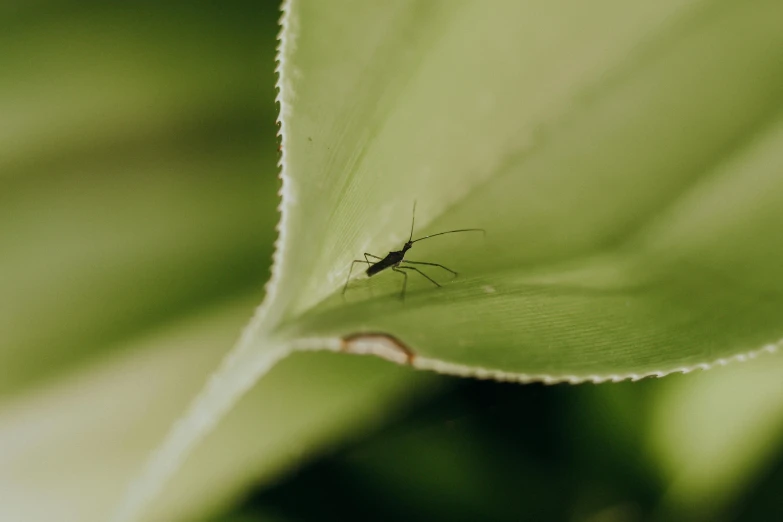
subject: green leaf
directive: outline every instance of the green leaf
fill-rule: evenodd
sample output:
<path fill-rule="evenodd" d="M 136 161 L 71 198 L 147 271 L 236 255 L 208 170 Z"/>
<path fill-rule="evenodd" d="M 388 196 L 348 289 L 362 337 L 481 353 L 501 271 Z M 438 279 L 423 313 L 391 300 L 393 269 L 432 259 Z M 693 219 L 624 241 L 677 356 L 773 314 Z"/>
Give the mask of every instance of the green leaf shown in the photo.
<path fill-rule="evenodd" d="M 116 520 L 131 520 L 220 416 L 266 371 L 292 351 L 322 349 L 369 353 L 441 372 L 524 381 L 618 380 L 688 370 L 774 349 L 783 335 L 783 243 L 776 238 L 783 225 L 783 122 L 780 93 L 783 89 L 783 3 L 763 0 L 741 3 L 720 0 L 631 3 L 616 0 L 486 4 L 478 1 L 308 2 L 286 2 L 279 58 L 283 185 L 279 244 L 267 298 L 233 353 L 167 440 Z M 403 277 L 389 270 L 342 293 L 352 260 L 400 249 L 409 237 L 413 201 L 418 201 L 415 237 L 452 229 L 482 227 L 487 236 L 453 234 L 414 245 L 407 259 L 444 264 L 461 274 L 454 280 L 438 267 L 425 267 L 441 288 L 412 272 L 405 303 L 397 297 Z"/>
<path fill-rule="evenodd" d="M 142 462 L 216 365 L 251 310 L 255 294 L 208 309 L 201 310 L 152 333 L 134 338 L 92 363 L 41 386 L 34 392 L 5 401 L 0 411 L 0 520 L 57 520 L 63 522 L 103 522 Z M 350 358 L 326 354 L 294 356 L 278 367 L 242 401 L 180 471 L 152 512 L 158 520 L 193 520 L 226 507 L 241 491 L 272 479 L 292 463 L 347 438 L 373 429 L 407 404 L 416 395 L 432 388 L 432 376 L 367 358 Z"/>
<path fill-rule="evenodd" d="M 783 224 L 783 123 L 781 112 L 783 37 L 775 22 L 783 12 L 780 3 L 739 4 L 728 2 L 631 4 L 615 1 L 535 5 L 508 2 L 488 11 L 483 3 L 391 3 L 381 8 L 349 3 L 344 9 L 294 2 L 295 44 L 283 47 L 281 99 L 285 150 L 282 248 L 272 308 L 287 337 L 339 337 L 363 331 L 390 332 L 441 370 L 482 368 L 556 379 L 604 378 L 667 372 L 756 349 L 783 337 L 781 242 L 774 239 Z M 434 268 L 427 273 L 445 283 L 440 290 L 413 272 L 405 305 L 393 297 L 403 278 L 391 272 L 378 276 L 374 298 L 361 289 L 339 296 L 350 262 L 368 252 L 382 256 L 408 239 L 412 201 L 419 201 L 416 236 L 457 228 L 483 227 L 487 238 L 454 235 L 415 245 L 406 258 L 445 264 L 464 275 L 448 284 L 449 274 Z"/>

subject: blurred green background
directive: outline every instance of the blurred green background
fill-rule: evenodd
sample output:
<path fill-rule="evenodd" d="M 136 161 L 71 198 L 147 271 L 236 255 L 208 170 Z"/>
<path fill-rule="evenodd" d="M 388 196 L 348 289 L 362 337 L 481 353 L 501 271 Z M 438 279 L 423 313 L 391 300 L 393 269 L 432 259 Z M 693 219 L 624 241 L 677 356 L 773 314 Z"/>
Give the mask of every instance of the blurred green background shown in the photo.
<path fill-rule="evenodd" d="M 0 394 L 88 358 L 107 344 L 215 300 L 254 288 L 258 291 L 267 276 L 276 219 L 276 156 L 273 58 L 276 12 L 272 5 L 142 2 L 127 6 L 88 2 L 41 4 L 4 9 L 0 34 L 0 170 L 1 316 Z"/>
<path fill-rule="evenodd" d="M 0 6 L 0 463 L 14 457 L 14 440 L 2 424 L 42 391 L 97 361 L 119 356 L 151 332 L 239 299 L 243 318 L 262 297 L 274 242 L 278 183 L 273 70 L 278 11 L 276 2 L 38 2 Z M 383 425 L 302 463 L 272 483 L 244 489 L 221 514 L 205 513 L 202 519 L 216 521 L 277 520 L 465 520 L 512 521 L 783 520 L 783 394 L 779 362 L 759 361 L 740 367 L 639 383 L 569 386 L 517 385 L 446 378 Z M 13 475 L 4 479 L 35 500 L 37 484 L 33 479 L 15 483 Z M 197 389 L 203 375 L 188 385 Z M 176 388 L 177 369 L 169 377 Z M 217 346 L 216 357 L 229 348 Z"/>

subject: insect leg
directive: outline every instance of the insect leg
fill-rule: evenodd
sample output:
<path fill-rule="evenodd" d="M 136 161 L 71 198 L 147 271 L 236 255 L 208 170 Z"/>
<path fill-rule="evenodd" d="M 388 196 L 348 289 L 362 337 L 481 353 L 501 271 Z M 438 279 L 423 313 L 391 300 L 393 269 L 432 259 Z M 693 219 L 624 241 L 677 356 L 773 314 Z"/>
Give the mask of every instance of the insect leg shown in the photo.
<path fill-rule="evenodd" d="M 369 261 L 365 260 L 353 260 L 350 267 L 348 276 L 342 292 L 343 296 L 344 295 L 348 287 L 353 268 L 356 263 L 367 263 L 368 265 L 372 264 Z"/>
<path fill-rule="evenodd" d="M 408 269 L 416 271 L 438 287 L 442 286 L 433 279 L 428 276 L 423 272 L 417 268 L 413 267 L 401 266 L 397 267 L 400 269 L 406 270 Z"/>
<path fill-rule="evenodd" d="M 367 258 L 373 258 L 378 260 L 382 260 L 382 258 L 369 253 L 364 252 L 364 257 L 370 267 L 373 263 Z M 370 295 L 374 297 L 373 291 L 372 289 L 372 285 L 370 285 Z"/>
<path fill-rule="evenodd" d="M 400 296 L 400 298 L 404 301 L 407 283 L 408 275 L 407 273 L 395 266 L 392 266 L 392 270 L 395 272 L 400 273 L 404 276 L 404 281 L 402 290 Z"/>
<path fill-rule="evenodd" d="M 403 260 L 402 263 L 425 265 L 439 267 L 451 273 L 456 277 L 458 274 L 454 271 L 440 264 L 425 262 L 418 262 L 406 260 Z"/>

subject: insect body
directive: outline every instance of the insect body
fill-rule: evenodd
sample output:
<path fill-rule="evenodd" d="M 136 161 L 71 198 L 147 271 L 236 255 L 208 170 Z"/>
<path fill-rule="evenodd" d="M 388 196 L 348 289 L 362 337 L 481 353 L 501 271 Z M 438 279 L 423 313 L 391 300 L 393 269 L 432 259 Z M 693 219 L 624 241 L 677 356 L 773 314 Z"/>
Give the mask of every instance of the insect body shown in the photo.
<path fill-rule="evenodd" d="M 372 264 L 367 268 L 366 273 L 368 276 L 372 276 L 390 267 L 399 267 L 400 264 L 404 259 L 405 252 L 413 246 L 406 243 L 402 250 L 389 252 L 385 257 Z"/>
<path fill-rule="evenodd" d="M 367 253 L 364 254 L 364 260 L 354 260 L 351 265 L 347 279 L 343 291 L 343 295 L 347 290 L 353 268 L 356 263 L 365 263 L 369 266 L 366 270 L 367 277 L 370 277 L 389 268 L 393 271 L 404 275 L 403 285 L 400 297 L 404 300 L 407 284 L 407 274 L 406 270 L 411 270 L 417 272 L 434 284 L 439 287 L 442 285 L 427 275 L 418 268 L 410 265 L 424 265 L 437 267 L 445 270 L 451 273 L 455 278 L 458 273 L 440 264 L 434 263 L 415 261 L 410 261 L 405 259 L 406 252 L 411 249 L 414 243 L 422 240 L 441 235 L 460 232 L 471 232 L 475 231 L 485 233 L 483 229 L 474 228 L 470 229 L 460 229 L 442 232 L 425 236 L 416 240 L 412 239 L 415 220 L 415 203 L 414 201 L 412 224 L 409 239 L 399 251 L 391 251 L 384 258 Z M 371 258 L 375 260 L 371 262 Z"/>

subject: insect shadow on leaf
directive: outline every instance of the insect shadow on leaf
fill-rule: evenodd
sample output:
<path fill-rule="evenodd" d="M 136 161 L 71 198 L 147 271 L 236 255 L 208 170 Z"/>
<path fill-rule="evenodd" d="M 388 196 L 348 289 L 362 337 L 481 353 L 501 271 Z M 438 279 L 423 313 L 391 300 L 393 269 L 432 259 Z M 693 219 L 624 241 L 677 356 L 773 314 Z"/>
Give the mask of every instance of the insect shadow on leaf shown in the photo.
<path fill-rule="evenodd" d="M 486 235 L 485 229 L 475 228 L 450 230 L 429 235 L 413 240 L 412 238 L 414 229 L 416 204 L 414 200 L 411 229 L 409 239 L 403 246 L 401 250 L 389 252 L 384 258 L 368 253 L 364 253 L 364 260 L 353 260 L 342 292 L 344 296 L 348 288 L 354 266 L 358 263 L 366 263 L 368 267 L 365 272 L 367 276 L 371 277 L 389 268 L 396 273 L 402 274 L 404 278 L 400 298 L 404 301 L 407 286 L 408 276 L 407 270 L 415 271 L 435 285 L 441 287 L 439 283 L 413 265 L 426 265 L 440 268 L 449 272 L 456 278 L 458 273 L 440 264 L 436 263 L 405 260 L 405 254 L 416 242 L 442 235 L 463 232 L 481 232 Z"/>

